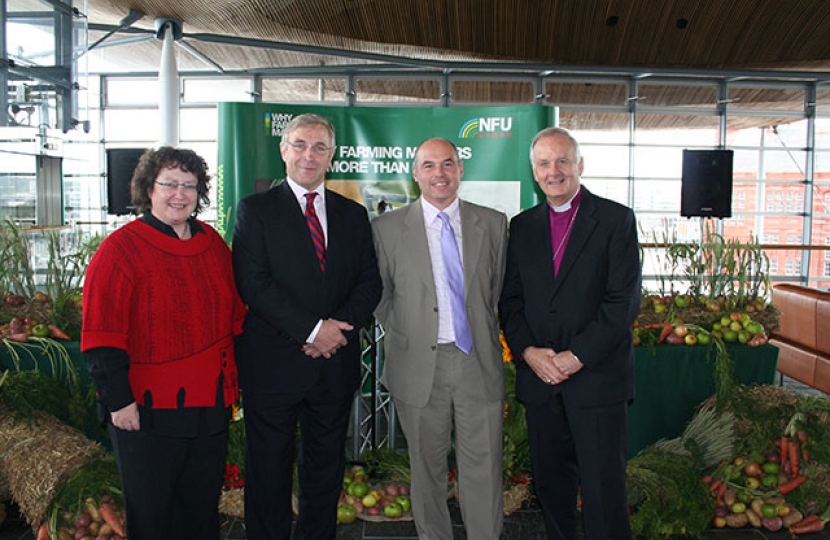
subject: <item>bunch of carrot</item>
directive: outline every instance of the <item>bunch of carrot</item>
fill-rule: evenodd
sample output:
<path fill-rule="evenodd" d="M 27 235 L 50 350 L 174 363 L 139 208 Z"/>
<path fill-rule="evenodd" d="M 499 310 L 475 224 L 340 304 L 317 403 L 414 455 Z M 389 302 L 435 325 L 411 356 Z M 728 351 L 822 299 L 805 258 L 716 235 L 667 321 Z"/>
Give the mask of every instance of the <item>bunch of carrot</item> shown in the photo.
<path fill-rule="evenodd" d="M 779 449 L 780 465 L 784 468 L 788 463 L 791 476 L 794 478 L 798 477 L 801 471 L 800 466 L 802 461 L 807 461 L 809 458 L 809 451 L 802 447 L 807 440 L 807 436 L 804 431 L 798 430 L 794 436 L 783 435 L 780 439 L 776 441 L 776 445 Z"/>
<path fill-rule="evenodd" d="M 36 539 L 41 540 L 124 540 L 126 534 L 124 520 L 121 512 L 111 497 L 104 495 L 100 504 L 92 498 L 87 498 L 77 515 L 68 514 L 64 516 L 64 522 L 59 528 L 56 523 L 43 522 L 38 529 Z"/>
<path fill-rule="evenodd" d="M 657 338 L 657 343 L 663 343 L 672 332 L 673 330 L 673 324 L 666 322 L 662 323 L 648 324 L 644 326 L 645 329 L 654 330 L 660 330 L 659 336 Z"/>
<path fill-rule="evenodd" d="M 806 517 L 802 520 L 790 526 L 789 530 L 792 535 L 806 534 L 815 532 L 819 532 L 823 530 L 825 525 L 830 519 L 830 506 L 820 515 L 814 514 Z"/>

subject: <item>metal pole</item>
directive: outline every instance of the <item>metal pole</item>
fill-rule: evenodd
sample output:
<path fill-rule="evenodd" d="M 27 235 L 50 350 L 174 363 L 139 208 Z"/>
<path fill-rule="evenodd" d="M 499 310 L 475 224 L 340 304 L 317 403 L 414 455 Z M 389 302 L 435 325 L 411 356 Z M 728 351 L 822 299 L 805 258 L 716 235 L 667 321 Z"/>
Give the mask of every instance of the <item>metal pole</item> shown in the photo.
<path fill-rule="evenodd" d="M 162 23 L 161 29 L 163 44 L 159 72 L 160 99 L 159 106 L 161 129 L 159 144 L 163 146 L 179 146 L 179 79 L 174 47 L 176 30 L 174 21 L 167 20 Z"/>

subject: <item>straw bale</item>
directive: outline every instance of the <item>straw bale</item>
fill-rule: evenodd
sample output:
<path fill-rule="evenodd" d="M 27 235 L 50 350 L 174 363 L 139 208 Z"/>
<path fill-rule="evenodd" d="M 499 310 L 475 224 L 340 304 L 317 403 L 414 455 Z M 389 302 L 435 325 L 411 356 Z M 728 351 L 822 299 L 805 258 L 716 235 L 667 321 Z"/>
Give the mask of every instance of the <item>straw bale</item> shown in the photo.
<path fill-rule="evenodd" d="M 525 501 L 530 501 L 530 490 L 526 484 L 517 484 L 508 490 L 505 490 L 503 494 L 503 514 L 506 516 L 511 514 L 515 511 L 520 509 Z"/>
<path fill-rule="evenodd" d="M 53 307 L 52 302 L 36 302 L 28 301 L 20 306 L 14 306 L 4 303 L 0 307 L 0 311 L 8 316 L 23 318 L 30 317 L 36 318 L 39 322 L 51 322 L 51 318 Z"/>
<path fill-rule="evenodd" d="M 34 527 L 46 518 L 46 512 L 59 485 L 101 450 L 100 445 L 88 439 L 80 432 L 45 413 L 36 413 L 33 419 L 16 419 L 5 410 L 0 415 L 0 448 L 4 449 L 0 454 L 0 475 L 5 475 L 9 482 L 11 497 L 18 505 L 27 522 Z"/>
<path fill-rule="evenodd" d="M 11 499 L 11 495 L 9 483 L 4 473 L 0 469 L 0 502 L 7 501 Z"/>
<path fill-rule="evenodd" d="M 219 513 L 225 515 L 240 518 L 244 518 L 244 488 L 228 490 L 222 491 L 219 503 Z"/>

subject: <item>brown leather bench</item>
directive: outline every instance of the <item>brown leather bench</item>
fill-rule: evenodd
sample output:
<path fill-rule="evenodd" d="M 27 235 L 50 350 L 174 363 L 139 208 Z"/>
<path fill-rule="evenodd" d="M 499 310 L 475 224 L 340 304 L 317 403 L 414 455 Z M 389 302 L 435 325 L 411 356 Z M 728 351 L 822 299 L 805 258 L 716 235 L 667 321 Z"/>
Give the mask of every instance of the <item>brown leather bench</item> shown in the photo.
<path fill-rule="evenodd" d="M 781 313 L 779 329 L 772 334 L 770 344 L 779 347 L 778 369 L 780 373 L 826 393 L 830 393 L 830 292 L 792 284 L 779 284 L 773 287 L 772 303 Z"/>

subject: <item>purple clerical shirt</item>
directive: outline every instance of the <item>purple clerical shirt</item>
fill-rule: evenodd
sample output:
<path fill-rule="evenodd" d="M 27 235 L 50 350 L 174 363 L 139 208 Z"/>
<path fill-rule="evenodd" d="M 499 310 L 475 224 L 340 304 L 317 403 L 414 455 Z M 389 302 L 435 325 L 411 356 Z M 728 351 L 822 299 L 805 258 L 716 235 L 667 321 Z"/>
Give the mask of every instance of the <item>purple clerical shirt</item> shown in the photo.
<path fill-rule="evenodd" d="M 581 200 L 582 189 L 581 188 L 570 202 L 559 209 L 555 208 L 548 203 L 549 210 L 551 237 L 551 244 L 553 256 L 554 268 L 554 276 L 558 275 L 559 268 L 569 239 Z"/>

